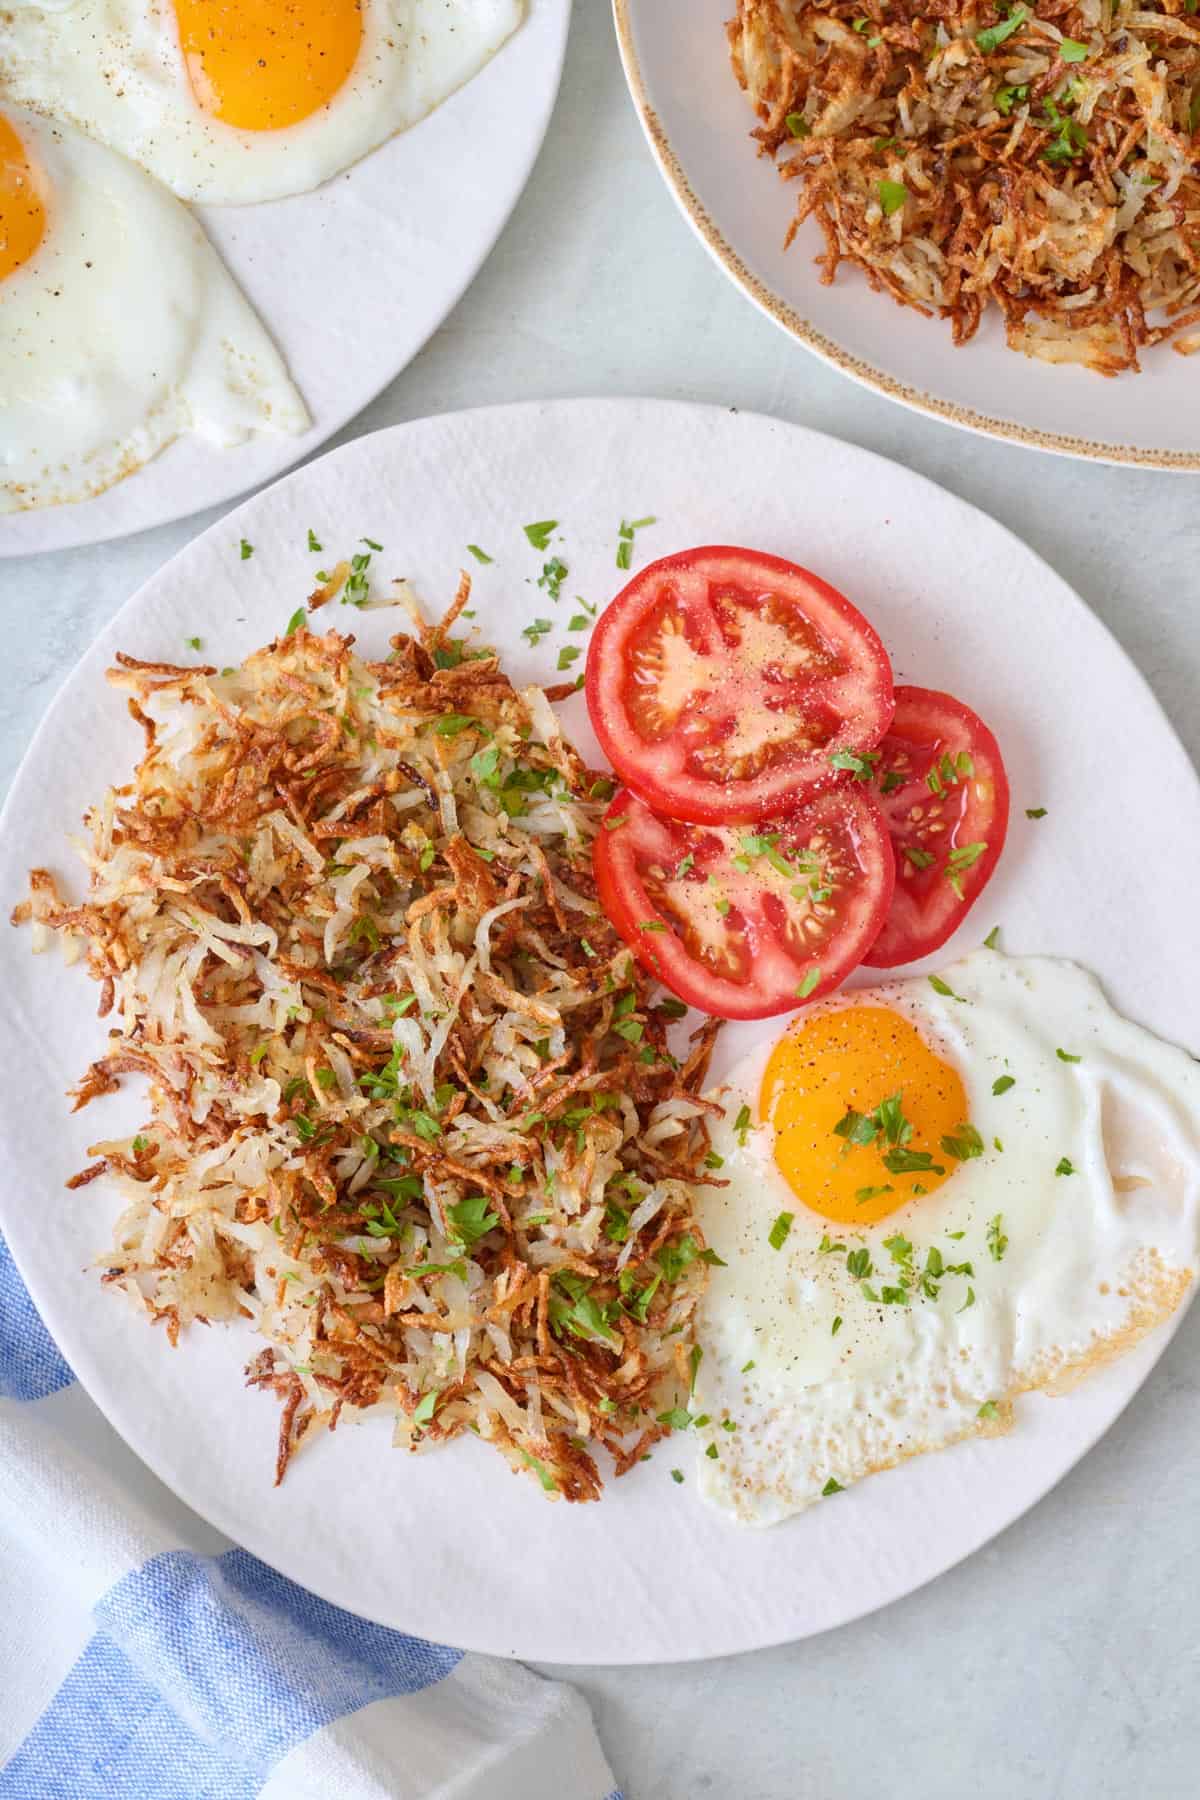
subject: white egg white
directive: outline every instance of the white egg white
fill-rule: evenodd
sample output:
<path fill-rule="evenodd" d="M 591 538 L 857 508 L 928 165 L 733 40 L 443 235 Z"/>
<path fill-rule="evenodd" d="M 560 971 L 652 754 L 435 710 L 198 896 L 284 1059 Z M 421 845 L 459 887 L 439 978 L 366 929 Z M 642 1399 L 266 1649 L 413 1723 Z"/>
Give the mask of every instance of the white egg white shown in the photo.
<path fill-rule="evenodd" d="M 1034 1387 L 1060 1391 L 1162 1322 L 1189 1290 L 1200 1244 L 1200 1063 L 1115 1013 L 1088 972 L 1055 959 L 1014 959 L 984 949 L 941 972 L 953 999 L 920 977 L 840 996 L 828 1005 L 885 1004 L 902 1011 L 962 1077 L 984 1154 L 957 1164 L 943 1185 L 868 1228 L 837 1227 L 805 1208 L 775 1167 L 771 1126 L 734 1127 L 742 1105 L 758 1121 L 758 1094 L 769 1043 L 736 1068 L 719 1093 L 727 1115 L 713 1137 L 729 1187 L 704 1191 L 697 1210 L 708 1241 L 727 1265 L 714 1268 L 697 1323 L 703 1356 L 692 1410 L 711 1419 L 700 1435 L 698 1469 L 704 1497 L 746 1523 L 772 1524 L 864 1476 L 967 1436 L 1007 1429 L 1015 1396 Z M 898 1235 L 911 1245 L 908 1303 L 879 1299 L 907 1270 L 886 1243 Z M 970 1264 L 970 1272 L 921 1281 L 932 1251 L 946 1264 Z M 864 1250 L 870 1258 L 869 1300 L 848 1259 Z M 771 1247 L 771 1225 L 786 1211 L 794 1216 L 782 1247 Z M 1004 1076 L 1014 1083 L 997 1096 L 992 1088 Z"/>
<path fill-rule="evenodd" d="M 132 163 L 73 130 L 7 105 L 3 110 L 22 140 L 43 195 L 47 223 L 42 242 L 29 259 L 0 282 L 0 513 L 91 497 L 143 464 L 181 434 L 191 433 L 216 446 L 234 446 L 256 433 L 299 433 L 310 423 L 307 411 L 266 331 L 188 210 Z"/>
<path fill-rule="evenodd" d="M 8 99 L 70 122 L 140 164 L 183 199 L 213 203 L 262 202 L 311 191 L 400 131 L 416 123 L 480 70 L 520 23 L 524 0 L 362 0 L 362 39 L 354 67 L 334 96 L 304 120 L 281 129 L 254 131 L 232 127 L 201 108 L 190 84 L 172 0 L 8 0 L 0 10 L 0 101 Z M 331 271 L 331 294 L 336 294 L 336 271 Z"/>

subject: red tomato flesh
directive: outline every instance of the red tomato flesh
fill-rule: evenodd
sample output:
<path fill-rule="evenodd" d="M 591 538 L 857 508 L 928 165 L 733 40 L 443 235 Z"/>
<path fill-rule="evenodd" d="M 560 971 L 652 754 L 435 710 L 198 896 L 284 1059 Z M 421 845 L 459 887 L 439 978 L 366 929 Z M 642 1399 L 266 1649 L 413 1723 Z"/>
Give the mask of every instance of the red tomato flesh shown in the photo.
<path fill-rule="evenodd" d="M 883 645 L 871 625 L 842 594 L 805 569 L 765 553 L 721 546 L 694 549 L 662 559 L 641 571 L 604 611 L 592 633 L 585 691 L 593 728 L 617 775 L 655 810 L 672 818 L 708 823 L 748 822 L 777 816 L 837 778 L 832 755 L 870 751 L 884 735 L 893 711 L 892 671 Z"/>
<path fill-rule="evenodd" d="M 891 898 L 895 871 L 886 825 L 878 804 L 866 789 L 852 784 L 825 791 L 781 821 L 753 829 L 680 823 L 659 817 L 627 788 L 613 799 L 594 844 L 594 865 L 603 909 L 641 961 L 681 999 L 711 1015 L 732 1019 L 755 1019 L 785 1012 L 834 990 L 857 965 L 881 929 Z"/>
<path fill-rule="evenodd" d="M 892 725 L 880 745 L 874 780 L 891 834 L 896 862 L 895 891 L 887 921 L 864 962 L 873 967 L 891 967 L 927 956 L 951 937 L 988 882 L 1004 846 L 1009 812 L 1009 787 L 999 747 L 991 731 L 970 708 L 946 693 L 902 685 L 895 690 L 896 710 Z"/>

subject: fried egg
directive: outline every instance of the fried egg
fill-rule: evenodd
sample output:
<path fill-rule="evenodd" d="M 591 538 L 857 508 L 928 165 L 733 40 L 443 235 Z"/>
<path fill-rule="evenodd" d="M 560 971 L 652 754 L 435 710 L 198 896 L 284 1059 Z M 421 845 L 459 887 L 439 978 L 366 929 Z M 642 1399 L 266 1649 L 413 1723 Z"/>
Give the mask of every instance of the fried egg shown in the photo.
<path fill-rule="evenodd" d="M 64 119 L 134 160 L 185 199 L 215 203 L 259 202 L 310 191 L 422 117 L 478 72 L 521 21 L 523 0 L 8 0 L 0 10 L 0 97 Z"/>
<path fill-rule="evenodd" d="M 309 422 L 306 409 L 266 331 L 187 209 L 135 165 L 68 127 L 57 126 L 18 108 L 0 110 L 0 513 L 90 497 L 136 469 L 185 432 L 218 446 L 234 446 L 256 433 L 299 433 Z"/>
<path fill-rule="evenodd" d="M 1017 1395 L 1032 1389 L 1058 1392 L 1137 1341 L 1177 1308 L 1194 1278 L 1200 1228 L 1200 1062 L 1117 1015 L 1087 971 L 1055 959 L 1013 959 L 985 948 L 942 973 L 845 993 L 802 1014 L 784 1035 L 745 1058 L 718 1094 L 725 1116 L 712 1138 L 725 1188 L 702 1189 L 698 1214 L 717 1265 L 697 1318 L 702 1355 L 692 1408 L 703 1422 L 698 1467 L 703 1495 L 744 1522 L 769 1525 L 871 1473 L 969 1436 L 1007 1430 Z"/>

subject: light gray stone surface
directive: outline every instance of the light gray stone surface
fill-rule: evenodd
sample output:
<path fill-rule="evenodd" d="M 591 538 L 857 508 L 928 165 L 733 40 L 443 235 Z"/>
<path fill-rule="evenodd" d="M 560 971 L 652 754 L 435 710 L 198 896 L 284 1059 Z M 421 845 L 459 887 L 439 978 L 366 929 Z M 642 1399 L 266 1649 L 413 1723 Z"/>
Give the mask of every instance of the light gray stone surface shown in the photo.
<path fill-rule="evenodd" d="M 1200 1794 L 1200 1310 L 1194 1310 L 1146 1387 L 1100 1446 L 1054 1493 L 981 1555 L 886 1612 L 806 1644 L 723 1662 L 633 1670 L 559 1669 L 586 1692 L 629 1800 L 875 1800 L 1180 1800 Z M 1200 489 L 1195 479 L 1067 462 L 983 440 L 913 415 L 856 386 L 797 348 L 729 286 L 684 225 L 653 166 L 625 92 L 604 0 L 578 0 L 559 107 L 533 180 L 480 278 L 428 348 L 345 435 L 440 411 L 521 398 L 642 393 L 736 405 L 796 420 L 876 450 L 926 474 L 1010 525 L 1076 587 L 1143 669 L 1193 757 L 1200 761 Z M 112 545 L 0 564 L 5 636 L 0 682 L 0 783 L 6 786 L 36 723 L 81 650 L 126 596 L 215 515 L 205 515 Z M 1120 819 L 1112 821 L 1114 885 L 1120 883 Z M 1064 731 L 1088 696 L 1064 694 Z M 1126 755 L 1120 719 L 1112 720 L 1112 755 Z M 1171 881 L 1171 843 L 1162 844 L 1161 880 Z"/>

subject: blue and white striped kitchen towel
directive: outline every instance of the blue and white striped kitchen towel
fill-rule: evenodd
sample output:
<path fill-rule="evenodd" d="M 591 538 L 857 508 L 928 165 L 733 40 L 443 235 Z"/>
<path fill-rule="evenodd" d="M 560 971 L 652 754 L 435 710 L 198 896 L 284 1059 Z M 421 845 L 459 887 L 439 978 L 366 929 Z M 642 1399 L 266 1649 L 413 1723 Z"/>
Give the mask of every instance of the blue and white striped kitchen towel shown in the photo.
<path fill-rule="evenodd" d="M 413 1800 L 620 1800 L 582 1697 L 515 1664 L 450 1649 L 368 1623 L 309 1594 L 222 1538 L 170 1495 L 121 1443 L 74 1380 L 32 1305 L 0 1237 L 0 1800 Z"/>

